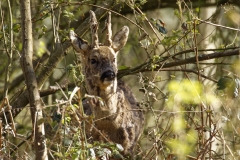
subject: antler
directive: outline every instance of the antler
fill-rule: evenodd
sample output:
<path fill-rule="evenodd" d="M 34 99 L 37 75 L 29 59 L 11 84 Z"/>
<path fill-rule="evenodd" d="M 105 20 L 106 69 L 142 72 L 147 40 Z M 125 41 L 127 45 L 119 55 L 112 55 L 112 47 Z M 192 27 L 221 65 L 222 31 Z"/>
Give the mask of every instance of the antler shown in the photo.
<path fill-rule="evenodd" d="M 99 46 L 98 34 L 97 32 L 98 28 L 98 24 L 95 13 L 94 12 L 90 10 L 89 12 L 90 14 L 90 26 L 92 37 L 92 43 L 91 47 L 94 48 L 98 48 Z"/>
<path fill-rule="evenodd" d="M 111 25 L 112 27 L 111 22 L 111 12 L 108 12 L 108 16 L 105 22 L 105 29 L 107 29 L 106 38 L 105 45 L 111 47 L 112 45 L 112 30 Z"/>

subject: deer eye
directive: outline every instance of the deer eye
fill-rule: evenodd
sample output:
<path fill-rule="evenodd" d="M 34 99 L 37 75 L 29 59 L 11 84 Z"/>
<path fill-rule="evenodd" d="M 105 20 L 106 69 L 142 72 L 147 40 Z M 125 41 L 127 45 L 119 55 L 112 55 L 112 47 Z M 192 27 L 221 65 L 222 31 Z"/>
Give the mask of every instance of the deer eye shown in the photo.
<path fill-rule="evenodd" d="M 91 64 L 96 64 L 98 62 L 94 59 L 92 59 L 90 60 Z"/>

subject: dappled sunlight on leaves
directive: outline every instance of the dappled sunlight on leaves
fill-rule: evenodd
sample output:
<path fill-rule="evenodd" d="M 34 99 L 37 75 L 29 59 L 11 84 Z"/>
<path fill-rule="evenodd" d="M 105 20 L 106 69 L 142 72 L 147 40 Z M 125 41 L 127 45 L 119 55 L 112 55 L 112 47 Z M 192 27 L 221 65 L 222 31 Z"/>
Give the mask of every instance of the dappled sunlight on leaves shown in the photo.
<path fill-rule="evenodd" d="M 170 93 L 169 97 L 174 101 L 175 101 L 178 103 L 182 102 L 183 103 L 197 103 L 197 104 L 201 102 L 201 100 L 200 96 L 201 96 L 203 91 L 202 90 L 202 85 L 197 81 L 190 81 L 185 79 L 180 82 L 176 81 L 175 80 L 170 82 L 168 86 L 168 89 Z"/>

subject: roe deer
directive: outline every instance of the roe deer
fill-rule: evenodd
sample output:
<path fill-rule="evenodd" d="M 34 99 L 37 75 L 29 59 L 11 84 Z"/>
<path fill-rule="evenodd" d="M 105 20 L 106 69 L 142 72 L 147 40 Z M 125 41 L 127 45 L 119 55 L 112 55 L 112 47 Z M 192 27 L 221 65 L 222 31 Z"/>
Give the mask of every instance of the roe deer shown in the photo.
<path fill-rule="evenodd" d="M 97 132 L 92 130 L 91 136 L 93 137 L 93 140 L 103 140 L 102 135 L 106 135 L 107 139 L 122 145 L 124 149 L 124 154 L 131 154 L 133 151 L 143 129 L 144 119 L 143 113 L 140 109 L 130 89 L 121 81 L 117 81 L 117 53 L 126 43 L 129 32 L 129 27 L 125 26 L 112 37 L 111 22 L 111 16 L 110 11 L 106 23 L 106 28 L 107 32 L 106 41 L 104 45 L 99 44 L 98 36 L 97 32 L 98 28 L 98 23 L 94 12 L 90 10 L 90 26 L 92 37 L 92 42 L 90 46 L 87 41 L 80 38 L 71 30 L 69 35 L 73 47 L 80 55 L 82 62 L 83 69 L 85 77 L 85 81 L 87 93 L 93 97 L 101 97 L 99 98 L 89 98 L 83 102 L 84 109 L 86 114 L 94 114 L 94 129 L 100 130 Z M 103 134 L 99 134 L 100 131 Z"/>

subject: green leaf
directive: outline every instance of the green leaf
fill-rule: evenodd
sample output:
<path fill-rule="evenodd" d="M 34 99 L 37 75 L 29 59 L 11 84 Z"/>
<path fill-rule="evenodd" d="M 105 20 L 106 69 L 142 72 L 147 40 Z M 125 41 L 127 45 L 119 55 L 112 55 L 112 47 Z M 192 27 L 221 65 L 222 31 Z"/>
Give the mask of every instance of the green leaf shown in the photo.
<path fill-rule="evenodd" d="M 198 7 L 196 8 L 195 9 L 195 10 L 197 13 L 200 12 L 200 8 Z"/>
<path fill-rule="evenodd" d="M 69 12 L 66 10 L 63 11 L 63 16 L 69 18 L 69 20 L 71 20 L 78 21 L 74 18 L 74 14 L 71 12 Z"/>
<path fill-rule="evenodd" d="M 146 2 L 147 4 L 147 0 L 140 0 L 140 5 L 144 5 Z"/>
<path fill-rule="evenodd" d="M 43 35 L 45 35 L 45 32 L 44 32 L 40 34 L 39 33 L 38 39 L 42 38 Z"/>
<path fill-rule="evenodd" d="M 38 123 L 38 125 L 42 124 L 43 123 L 50 123 L 48 124 L 52 123 L 52 118 L 48 117 L 44 117 L 44 118 L 39 119 L 37 123 Z"/>
<path fill-rule="evenodd" d="M 217 88 L 218 90 L 222 90 L 233 85 L 233 81 L 234 82 L 232 78 L 227 76 L 223 76 L 225 77 L 220 78 L 217 83 Z"/>
<path fill-rule="evenodd" d="M 156 81 L 161 81 L 162 80 L 162 76 L 156 76 Z"/>
<path fill-rule="evenodd" d="M 13 30 L 16 34 L 17 33 L 19 32 L 21 27 L 20 24 L 14 24 L 13 26 Z"/>
<path fill-rule="evenodd" d="M 176 15 L 180 20 L 181 17 L 178 9 L 175 9 L 174 11 L 174 15 Z"/>
<path fill-rule="evenodd" d="M 113 154 L 114 158 L 119 159 L 124 159 L 124 158 L 117 150 L 113 150 Z"/>
<path fill-rule="evenodd" d="M 60 152 L 56 152 L 53 154 L 61 158 L 63 157 L 63 154 Z"/>
<path fill-rule="evenodd" d="M 132 67 L 126 66 L 120 66 L 119 65 L 118 70 L 123 70 L 130 69 Z"/>
<path fill-rule="evenodd" d="M 171 79 L 172 79 L 177 77 L 174 75 L 170 75 Z"/>
<path fill-rule="evenodd" d="M 35 30 L 37 33 L 39 30 L 39 28 L 36 27 Z"/>

